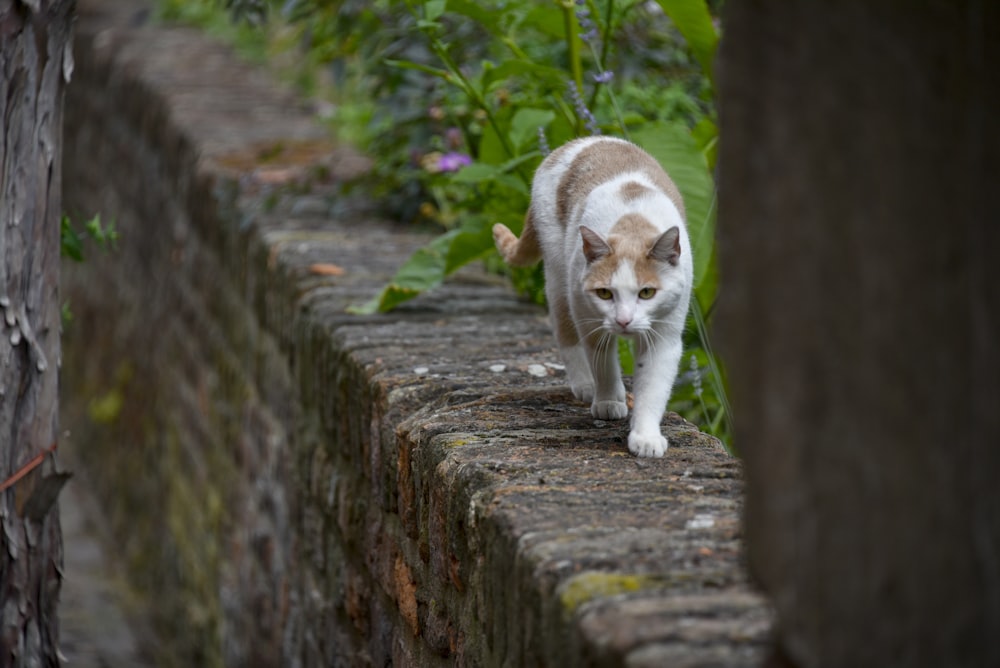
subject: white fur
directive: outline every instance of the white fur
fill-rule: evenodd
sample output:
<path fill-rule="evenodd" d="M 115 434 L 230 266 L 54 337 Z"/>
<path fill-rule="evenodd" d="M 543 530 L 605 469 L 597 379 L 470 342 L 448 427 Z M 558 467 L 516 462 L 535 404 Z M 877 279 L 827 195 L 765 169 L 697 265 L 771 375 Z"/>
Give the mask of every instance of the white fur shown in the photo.
<path fill-rule="evenodd" d="M 585 148 L 599 142 L 626 143 L 614 138 L 594 137 L 576 141 L 550 156 L 537 170 L 532 187 L 532 216 L 545 264 L 547 293 L 550 304 L 566 298 L 581 341 L 577 345 L 560 347 L 571 389 L 578 398 L 591 402 L 591 413 L 599 419 L 622 419 L 628 415 L 614 335 L 630 336 L 635 342 L 636 353 L 633 389 L 635 400 L 628 443 L 629 451 L 639 456 L 661 457 L 669 445 L 660 432 L 660 423 L 675 379 L 682 351 L 681 336 L 686 318 L 693 279 L 692 253 L 683 218 L 675 204 L 641 172 L 622 173 L 593 189 L 585 200 L 570 211 L 565 227 L 557 218 L 557 190 L 570 162 Z M 661 286 L 651 300 L 638 298 L 640 288 L 633 266 L 623 262 L 609 284 L 614 299 L 602 300 L 582 286 L 588 265 L 582 249 L 580 226 L 585 225 L 606 239 L 613 225 L 627 213 L 641 214 L 661 232 L 678 226 L 681 252 L 676 266 L 667 265 L 660 273 Z M 626 202 L 621 195 L 621 186 L 631 180 L 651 187 L 650 193 Z"/>

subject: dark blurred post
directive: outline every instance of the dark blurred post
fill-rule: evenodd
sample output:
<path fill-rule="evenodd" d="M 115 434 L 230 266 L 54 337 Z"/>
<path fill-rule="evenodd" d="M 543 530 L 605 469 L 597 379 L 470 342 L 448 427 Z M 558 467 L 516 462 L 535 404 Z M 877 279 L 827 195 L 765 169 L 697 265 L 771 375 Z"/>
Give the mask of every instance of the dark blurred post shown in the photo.
<path fill-rule="evenodd" d="M 746 528 L 752 572 L 771 597 L 779 614 L 779 652 L 797 666 L 1000 666 L 1000 98 L 1000 10 L 992 1 L 919 2 L 739 0 L 726 3 L 721 65 L 720 247 L 724 286 L 717 327 L 731 381 L 738 447 L 745 457 L 747 480 Z"/>
<path fill-rule="evenodd" d="M 70 42 L 73 0 L 0 0 L 0 484 L 13 482 L 11 477 L 54 444 L 56 438 L 60 316 L 59 289 L 62 107 L 64 86 L 71 72 Z M 51 465 L 46 462 L 0 492 L 0 666 L 58 666 L 58 623 L 56 612 L 61 580 L 62 543 L 55 497 L 64 477 L 42 474 Z"/>

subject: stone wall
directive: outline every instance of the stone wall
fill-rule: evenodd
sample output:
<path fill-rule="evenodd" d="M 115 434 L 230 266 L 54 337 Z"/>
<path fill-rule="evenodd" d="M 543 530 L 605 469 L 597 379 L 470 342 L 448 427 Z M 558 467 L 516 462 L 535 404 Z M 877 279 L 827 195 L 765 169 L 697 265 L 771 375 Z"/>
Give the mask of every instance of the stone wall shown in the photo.
<path fill-rule="evenodd" d="M 595 422 L 568 392 L 542 311 L 519 300 L 501 280 L 473 270 L 391 315 L 348 316 L 346 306 L 369 299 L 425 236 L 411 228 L 377 219 L 368 203 L 339 196 L 338 184 L 367 166 L 355 152 L 333 145 L 302 102 L 194 31 L 151 24 L 149 7 L 130 0 L 83 0 L 78 21 L 75 75 L 66 102 L 65 207 L 77 220 L 98 213 L 120 231 L 117 251 L 91 251 L 85 263 L 65 268 L 63 291 L 73 315 L 64 332 L 62 423 L 71 432 L 62 446 L 82 480 L 97 495 L 133 592 L 136 614 L 150 620 L 147 649 L 160 665 L 443 665 L 746 666 L 759 664 L 768 638 L 770 614 L 742 570 L 740 466 L 714 440 L 672 415 L 664 419 L 672 447 L 663 461 L 636 460 L 623 445 L 624 425 Z"/>

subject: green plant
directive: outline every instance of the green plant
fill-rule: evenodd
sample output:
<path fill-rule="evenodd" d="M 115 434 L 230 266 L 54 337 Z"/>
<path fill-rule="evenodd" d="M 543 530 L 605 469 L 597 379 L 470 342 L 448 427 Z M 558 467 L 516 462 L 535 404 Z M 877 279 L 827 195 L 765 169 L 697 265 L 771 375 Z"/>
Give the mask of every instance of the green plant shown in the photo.
<path fill-rule="evenodd" d="M 85 244 L 88 239 L 106 251 L 114 248 L 118 239 L 118 234 L 113 223 L 102 224 L 99 213 L 83 223 L 82 229 L 75 225 L 68 215 L 64 214 L 60 220 L 60 256 L 78 262 L 83 262 L 85 258 L 84 251 Z M 61 306 L 61 317 L 64 324 L 72 321 L 72 314 L 68 302 Z"/>
<path fill-rule="evenodd" d="M 479 112 L 478 123 L 459 126 L 467 163 L 459 169 L 428 169 L 423 177 L 445 232 L 413 255 L 374 299 L 354 309 L 358 312 L 387 310 L 441 283 L 446 276 L 470 261 L 485 259 L 497 269 L 490 228 L 500 221 L 518 233 L 529 200 L 530 178 L 547 144 L 556 145 L 581 134 L 612 130 L 638 143 L 659 160 L 684 194 L 695 257 L 696 274 L 689 341 L 697 367 L 686 372 L 687 384 L 677 393 L 673 406 L 728 442 L 732 426 L 720 366 L 711 348 L 706 321 L 718 291 L 714 250 L 715 190 L 712 176 L 718 134 L 711 105 L 698 97 L 711 99 L 713 55 L 719 38 L 704 2 L 662 0 L 660 4 L 683 36 L 705 75 L 695 87 L 677 84 L 663 88 L 633 76 L 616 94 L 609 64 L 614 29 L 627 24 L 626 14 L 636 3 L 594 2 L 506 3 L 503 13 L 465 0 L 408 0 L 413 29 L 423 35 L 436 63 L 393 59 L 388 64 L 441 80 L 459 91 L 461 102 Z M 459 18 L 477 23 L 498 47 L 474 68 L 462 66 L 449 39 L 449 25 Z M 536 271 L 513 271 L 514 284 L 537 300 L 541 294 L 541 274 Z M 630 371 L 631 353 L 626 346 L 622 352 L 624 366 Z M 519 46 L 523 40 L 532 43 L 534 54 Z"/>
<path fill-rule="evenodd" d="M 705 0 L 399 0 L 287 0 L 281 11 L 304 50 L 309 82 L 326 76 L 334 103 L 333 128 L 377 158 L 371 177 L 360 185 L 382 202 L 394 218 L 440 224 L 441 234 L 411 256 L 379 294 L 352 310 L 363 313 L 390 309 L 440 284 L 447 276 L 469 262 L 483 260 L 489 268 L 508 274 L 517 289 L 537 301 L 544 300 L 541 268 L 512 270 L 501 263 L 493 248 L 491 227 L 500 221 L 519 234 L 529 198 L 531 176 L 548 149 L 585 133 L 608 132 L 631 139 L 659 159 L 684 195 L 697 272 L 686 345 L 697 364 L 681 375 L 671 407 L 730 443 L 731 417 L 718 360 L 711 347 L 707 329 L 718 286 L 714 246 L 715 210 L 714 165 L 718 135 L 713 100 L 713 60 L 719 34 Z M 257 20 L 267 8 L 264 0 L 226 0 L 235 12 L 245 6 Z M 623 366 L 630 369 L 630 350 L 622 347 Z"/>
<path fill-rule="evenodd" d="M 84 242 L 88 239 L 94 242 L 100 247 L 107 249 L 114 249 L 118 239 L 118 234 L 113 223 L 102 224 L 99 213 L 84 222 L 81 228 L 74 224 L 70 217 L 64 214 L 61 218 L 60 223 L 61 256 L 79 262 L 84 261 Z"/>

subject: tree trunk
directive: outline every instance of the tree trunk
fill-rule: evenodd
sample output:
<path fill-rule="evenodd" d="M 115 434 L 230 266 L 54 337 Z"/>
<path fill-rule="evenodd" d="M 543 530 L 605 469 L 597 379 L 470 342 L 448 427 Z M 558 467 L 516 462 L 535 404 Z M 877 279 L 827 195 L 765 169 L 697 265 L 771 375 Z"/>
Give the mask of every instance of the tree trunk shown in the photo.
<path fill-rule="evenodd" d="M 747 482 L 746 529 L 750 569 L 776 605 L 779 651 L 796 666 L 1000 666 L 1000 499 L 1000 156 L 1000 8 L 989 0 L 926 2 L 752 0 L 728 3 L 722 61 L 719 245 L 725 283 L 717 323 L 732 390 L 738 448 L 745 458 Z"/>
<path fill-rule="evenodd" d="M 44 453 L 56 443 L 60 313 L 58 294 L 60 249 L 62 108 L 64 88 L 72 69 L 71 42 L 72 0 L 0 0 L 0 245 L 0 485 L 7 486 L 0 494 L 0 666 L 58 666 L 58 625 L 56 609 L 61 581 L 62 553 L 61 532 L 54 499 L 65 477 L 42 472 L 55 464 Z M 13 482 L 39 454 L 44 462 Z"/>

